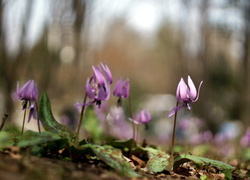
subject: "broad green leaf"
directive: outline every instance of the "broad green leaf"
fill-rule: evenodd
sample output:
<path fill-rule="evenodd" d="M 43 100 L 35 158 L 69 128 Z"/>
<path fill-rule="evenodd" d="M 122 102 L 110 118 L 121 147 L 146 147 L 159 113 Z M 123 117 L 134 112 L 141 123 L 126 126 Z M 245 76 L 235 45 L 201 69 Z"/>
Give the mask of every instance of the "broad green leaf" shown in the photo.
<path fill-rule="evenodd" d="M 0 133 L 0 150 L 5 147 L 8 146 L 13 145 L 13 141 L 11 140 L 11 136 L 8 132 L 2 131 Z"/>
<path fill-rule="evenodd" d="M 60 137 L 69 139 L 69 140 L 73 142 L 73 141 L 76 137 L 76 134 L 72 131 L 66 126 L 61 124 L 56 121 L 52 113 L 49 99 L 46 93 L 43 93 L 39 103 L 39 108 L 38 113 L 39 119 L 41 122 L 45 130 L 59 135 Z"/>
<path fill-rule="evenodd" d="M 216 168 L 221 171 L 232 170 L 236 168 L 232 166 L 223 162 L 206 158 L 198 156 L 191 155 L 187 154 L 182 154 L 175 158 L 174 169 L 174 170 L 176 169 L 182 164 L 186 162 L 192 161 L 195 164 L 199 166 L 211 166 Z"/>
<path fill-rule="evenodd" d="M 161 172 L 166 169 L 167 165 L 168 165 L 168 161 L 169 155 L 165 152 L 161 150 L 153 149 L 155 148 L 145 147 L 147 148 L 143 148 L 143 150 L 147 151 L 149 159 L 147 163 L 147 168 L 152 172 Z"/>
<path fill-rule="evenodd" d="M 91 148 L 94 153 L 97 157 L 103 161 L 108 165 L 123 174 L 130 177 L 139 177 L 139 176 L 134 170 L 130 164 L 124 159 L 122 154 L 120 150 L 108 145 L 103 146 L 90 144 L 85 144 L 87 145 L 80 146 L 86 148 Z"/>
<path fill-rule="evenodd" d="M 21 146 L 22 147 L 35 145 L 40 144 L 51 141 L 55 141 L 63 138 L 60 137 L 60 136 L 51 132 L 46 131 L 41 133 L 28 130 L 21 136 L 18 143 L 17 142 L 17 146 Z"/>

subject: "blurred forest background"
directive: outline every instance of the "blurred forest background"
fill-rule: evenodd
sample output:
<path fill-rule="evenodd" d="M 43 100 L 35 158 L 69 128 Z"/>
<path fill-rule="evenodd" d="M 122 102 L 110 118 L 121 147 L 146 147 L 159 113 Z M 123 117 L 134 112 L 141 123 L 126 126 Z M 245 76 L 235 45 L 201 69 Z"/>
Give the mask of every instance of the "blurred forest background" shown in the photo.
<path fill-rule="evenodd" d="M 83 98 L 86 79 L 92 75 L 91 66 L 104 62 L 108 64 L 114 76 L 114 83 L 120 77 L 129 78 L 131 83 L 131 96 L 136 108 L 144 101 L 154 102 L 148 99 L 156 98 L 159 110 L 154 116 L 160 115 L 167 121 L 173 121 L 167 117 L 167 113 L 176 104 L 163 97 L 168 97 L 167 94 L 175 95 L 177 85 L 181 77 L 191 76 L 197 87 L 202 79 L 203 83 L 199 100 L 193 104 L 193 111 L 186 113 L 199 118 L 208 123 L 206 128 L 216 134 L 221 124 L 227 121 L 242 122 L 245 128 L 250 126 L 250 0 L 115 0 L 11 0 L 0 0 L 0 116 L 3 117 L 5 112 L 9 114 L 8 124 L 16 119 L 12 114 L 22 107 L 16 104 L 11 97 L 16 88 L 17 80 L 21 85 L 29 79 L 33 79 L 37 82 L 40 94 L 45 90 L 52 100 L 52 105 L 58 113 L 66 107 L 72 106 Z"/>

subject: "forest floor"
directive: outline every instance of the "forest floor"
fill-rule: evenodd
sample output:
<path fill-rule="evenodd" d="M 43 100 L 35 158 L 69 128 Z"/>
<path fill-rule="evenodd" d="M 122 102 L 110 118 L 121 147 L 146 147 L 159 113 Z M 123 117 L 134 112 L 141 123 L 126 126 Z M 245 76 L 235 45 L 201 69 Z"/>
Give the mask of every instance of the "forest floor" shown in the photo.
<path fill-rule="evenodd" d="M 82 179 L 87 180 L 94 180 L 98 179 L 103 180 L 150 180 L 156 179 L 163 180 L 174 179 L 189 180 L 204 179 L 202 180 L 211 179 L 219 180 L 225 179 L 225 174 L 218 172 L 213 168 L 207 169 L 194 169 L 191 165 L 187 163 L 180 167 L 174 172 L 168 172 L 167 170 L 160 173 L 151 173 L 146 170 L 143 167 L 141 168 L 134 166 L 135 170 L 142 177 L 127 177 L 123 176 L 113 169 L 108 166 L 100 160 L 91 163 L 89 162 L 72 162 L 68 160 L 63 160 L 51 158 L 46 158 L 28 155 L 30 154 L 27 151 L 21 152 L 19 148 L 15 147 L 11 147 L 1 152 L 0 157 L 0 179 L 3 180 L 64 180 L 62 179 L 74 180 Z M 234 170 L 232 174 L 232 179 L 250 179 L 250 176 L 246 176 L 249 172 L 250 164 L 243 169 Z M 236 166 L 240 166 L 238 162 L 235 160 L 231 162 L 231 165 Z"/>

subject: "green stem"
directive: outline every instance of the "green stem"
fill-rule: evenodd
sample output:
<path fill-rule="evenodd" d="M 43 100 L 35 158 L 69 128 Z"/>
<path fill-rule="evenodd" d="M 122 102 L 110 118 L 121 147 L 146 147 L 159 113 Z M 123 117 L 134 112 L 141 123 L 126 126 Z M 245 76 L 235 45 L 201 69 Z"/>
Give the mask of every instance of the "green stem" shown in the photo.
<path fill-rule="evenodd" d="M 76 142 L 75 140 L 76 144 L 78 141 L 80 130 L 81 125 L 83 120 L 83 117 L 85 109 L 85 107 L 87 106 L 83 105 L 81 111 L 78 123 L 77 131 Z M 85 98 L 84 96 L 83 104 L 85 104 L 87 99 L 87 93 L 85 93 Z"/>

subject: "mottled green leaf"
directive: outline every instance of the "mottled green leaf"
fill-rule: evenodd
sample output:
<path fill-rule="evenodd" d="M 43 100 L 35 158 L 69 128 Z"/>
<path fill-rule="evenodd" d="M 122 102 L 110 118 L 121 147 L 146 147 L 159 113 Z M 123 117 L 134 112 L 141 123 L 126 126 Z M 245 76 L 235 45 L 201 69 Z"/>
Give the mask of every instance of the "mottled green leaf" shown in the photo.
<path fill-rule="evenodd" d="M 13 145 L 13 141 L 11 140 L 11 136 L 8 132 L 2 131 L 0 133 L 0 150 L 5 147 L 8 146 Z"/>
<path fill-rule="evenodd" d="M 198 156 L 191 155 L 187 154 L 182 154 L 175 158 L 174 169 L 174 170 L 176 169 L 182 164 L 186 162 L 192 161 L 195 164 L 199 166 L 211 166 L 216 168 L 221 171 L 232 170 L 236 168 L 230 165 L 220 161 L 214 160 L 211 159 Z"/>
<path fill-rule="evenodd" d="M 133 149 L 136 148 L 137 148 L 137 144 L 136 143 L 133 139 L 128 139 L 130 140 L 122 140 L 124 141 L 118 140 L 110 141 L 108 144 L 118 149 L 120 149 L 124 152 L 128 152 L 131 148 L 133 145 Z"/>
<path fill-rule="evenodd" d="M 76 137 L 76 133 L 75 133 L 68 128 L 68 127 L 57 122 L 54 117 L 52 113 L 49 99 L 46 93 L 43 93 L 43 94 L 40 100 L 39 105 L 38 116 L 45 130 L 59 135 L 60 137 L 69 139 L 72 143 Z"/>
<path fill-rule="evenodd" d="M 86 148 L 91 148 L 95 155 L 104 162 L 111 167 L 115 169 L 124 175 L 131 177 L 139 177 L 139 176 L 134 170 L 130 164 L 125 160 L 121 152 L 122 151 L 111 146 L 106 145 L 104 146 L 89 144 L 85 144 L 87 145 L 80 146 Z"/>
<path fill-rule="evenodd" d="M 169 155 L 165 152 L 161 150 L 153 149 L 155 148 L 145 147 L 147 148 L 143 148 L 143 150 L 147 151 L 149 159 L 147 163 L 147 168 L 151 171 L 156 173 L 157 172 L 161 172 L 166 169 L 167 165 L 168 165 L 168 161 Z"/>
<path fill-rule="evenodd" d="M 21 136 L 18 143 L 17 142 L 17 146 L 21 146 L 22 147 L 35 145 L 40 144 L 51 141 L 53 141 L 57 140 L 62 139 L 60 136 L 51 132 L 46 131 L 41 133 L 28 130 Z"/>

